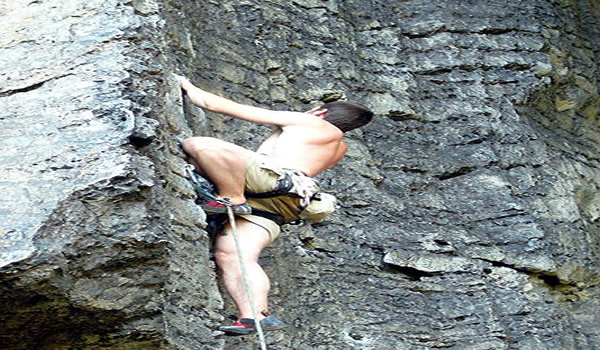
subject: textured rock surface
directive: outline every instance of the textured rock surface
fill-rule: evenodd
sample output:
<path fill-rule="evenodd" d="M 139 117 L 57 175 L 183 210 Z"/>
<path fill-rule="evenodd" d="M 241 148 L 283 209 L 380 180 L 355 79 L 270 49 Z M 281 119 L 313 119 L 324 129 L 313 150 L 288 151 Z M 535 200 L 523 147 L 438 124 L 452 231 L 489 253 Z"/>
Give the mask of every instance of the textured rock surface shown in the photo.
<path fill-rule="evenodd" d="M 163 346 L 218 347 L 208 327 L 218 321 L 222 300 L 214 282 L 214 270 L 210 262 L 206 234 L 201 228 L 204 216 L 193 203 L 191 186 L 182 178 L 183 161 L 171 136 L 186 129 L 178 99 L 179 91 L 166 90 L 158 59 L 161 44 L 145 33 L 158 31 L 161 20 L 156 14 L 138 12 L 131 4 L 120 1 L 19 1 L 2 6 L 2 44 L 0 57 L 0 120 L 2 157 L 0 246 L 2 273 L 0 296 L 2 303 L 0 342 L 3 349 L 71 348 L 108 349 L 149 349 Z M 153 145 L 152 157 L 135 149 L 149 142 Z"/>
<path fill-rule="evenodd" d="M 350 150 L 346 161 L 319 178 L 343 203 L 339 211 L 323 225 L 286 228 L 286 233 L 266 252 L 263 261 L 273 280 L 273 310 L 294 327 L 268 336 L 272 349 L 600 349 L 599 230 L 600 222 L 599 111 L 600 7 L 596 1 L 337 1 L 97 1 L 65 0 L 0 2 L 0 167 L 1 171 L 0 230 L 0 343 L 8 349 L 235 349 L 254 339 L 215 338 L 210 329 L 221 322 L 221 315 L 233 311 L 218 291 L 203 214 L 193 204 L 193 191 L 183 176 L 184 160 L 175 138 L 210 134 L 253 148 L 269 129 L 189 109 L 184 113 L 169 73 L 180 71 L 211 91 L 245 102 L 276 108 L 307 109 L 321 102 L 343 98 L 363 103 L 378 113 L 375 122 L 347 136 Z"/>

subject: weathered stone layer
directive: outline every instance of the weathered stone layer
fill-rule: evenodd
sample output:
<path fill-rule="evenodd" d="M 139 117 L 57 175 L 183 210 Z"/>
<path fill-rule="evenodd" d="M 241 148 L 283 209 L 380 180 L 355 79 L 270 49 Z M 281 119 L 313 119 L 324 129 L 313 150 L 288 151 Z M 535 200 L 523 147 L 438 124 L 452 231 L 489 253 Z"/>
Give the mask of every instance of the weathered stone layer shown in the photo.
<path fill-rule="evenodd" d="M 191 135 L 215 136 L 254 148 L 269 129 L 186 107 L 184 112 L 171 72 L 182 73 L 210 91 L 244 102 L 272 108 L 309 109 L 327 100 L 346 99 L 367 105 L 378 114 L 373 124 L 348 134 L 349 155 L 341 164 L 318 177 L 324 186 L 341 200 L 341 208 L 324 225 L 289 227 L 266 253 L 262 261 L 273 280 L 272 309 L 293 327 L 267 336 L 272 349 L 600 349 L 599 321 L 600 135 L 599 108 L 600 6 L 593 0 L 473 1 L 275 1 L 23 1 L 0 3 L 0 192 L 0 298 L 5 311 L 0 314 L 0 343 L 9 349 L 57 348 L 90 349 L 234 349 L 254 339 L 215 338 L 211 331 L 232 308 L 221 296 L 210 255 L 210 239 L 203 230 L 204 214 L 193 204 L 194 192 L 183 172 L 184 158 L 176 140 Z"/>

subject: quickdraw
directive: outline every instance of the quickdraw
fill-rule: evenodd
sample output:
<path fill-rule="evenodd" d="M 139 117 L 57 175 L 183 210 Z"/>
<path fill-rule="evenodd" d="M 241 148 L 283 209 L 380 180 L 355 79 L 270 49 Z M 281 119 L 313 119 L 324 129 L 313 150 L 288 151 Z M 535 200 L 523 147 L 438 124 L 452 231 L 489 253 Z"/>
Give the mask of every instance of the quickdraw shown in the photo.
<path fill-rule="evenodd" d="M 197 174 L 193 165 L 188 164 L 183 168 L 187 176 L 191 181 L 198 197 L 198 201 L 208 202 L 213 200 L 217 202 L 226 206 L 235 205 L 229 199 L 223 198 L 214 194 L 214 187 L 209 181 L 202 177 Z"/>

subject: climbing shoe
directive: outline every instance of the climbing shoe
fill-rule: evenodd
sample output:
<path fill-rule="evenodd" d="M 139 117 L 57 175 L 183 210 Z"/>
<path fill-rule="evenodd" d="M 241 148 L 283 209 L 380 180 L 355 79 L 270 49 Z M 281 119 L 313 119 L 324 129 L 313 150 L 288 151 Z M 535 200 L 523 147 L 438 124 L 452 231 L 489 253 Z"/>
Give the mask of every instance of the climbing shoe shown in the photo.
<path fill-rule="evenodd" d="M 220 327 L 219 330 L 226 333 L 228 335 L 246 335 L 252 333 L 256 331 L 255 324 L 255 320 L 246 318 L 241 318 L 234 322 L 233 325 Z M 273 316 L 269 316 L 260 321 L 261 326 L 263 331 L 269 331 L 278 330 L 287 327 L 285 323 Z"/>
<path fill-rule="evenodd" d="M 255 329 L 254 319 L 242 318 L 236 321 L 230 326 L 223 326 L 218 329 L 223 332 L 224 332 L 228 335 L 246 335 L 252 333 Z"/>
<path fill-rule="evenodd" d="M 216 201 L 210 201 L 212 202 L 201 204 L 199 205 L 205 212 L 210 213 L 227 213 L 227 206 L 223 204 Z M 241 204 L 234 205 L 230 208 L 232 208 L 234 214 L 244 215 L 251 214 L 252 210 L 250 206 L 246 203 Z"/>
<path fill-rule="evenodd" d="M 260 323 L 263 330 L 268 331 L 278 330 L 287 327 L 285 323 L 278 319 L 274 316 L 270 316 L 261 320 Z"/>

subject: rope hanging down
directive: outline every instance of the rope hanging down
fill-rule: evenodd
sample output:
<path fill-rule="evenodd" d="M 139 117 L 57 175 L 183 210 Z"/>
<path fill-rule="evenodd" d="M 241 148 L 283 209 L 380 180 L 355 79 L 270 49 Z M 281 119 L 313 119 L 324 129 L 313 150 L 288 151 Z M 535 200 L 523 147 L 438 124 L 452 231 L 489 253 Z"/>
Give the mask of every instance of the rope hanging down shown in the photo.
<path fill-rule="evenodd" d="M 232 208 L 234 204 L 229 200 L 216 195 L 211 191 L 209 182 L 201 180 L 191 164 L 187 164 L 184 170 L 193 183 L 198 196 L 206 197 L 201 199 L 214 200 L 226 206 L 232 233 L 234 240 L 242 277 L 243 279 L 246 295 L 250 304 L 255 326 L 260 340 L 261 350 L 267 350 L 266 342 L 260 321 L 257 320 L 257 313 L 253 295 L 243 259 L 237 232 L 235 217 Z"/>
<path fill-rule="evenodd" d="M 245 265 L 243 261 L 242 255 L 238 238 L 235 220 L 231 204 L 227 205 L 226 204 L 230 224 L 236 248 L 238 258 L 245 288 L 246 293 L 248 300 L 250 304 L 255 326 L 258 334 L 261 346 L 261 350 L 267 350 L 266 342 L 260 321 L 257 318 L 256 306 L 255 306 L 253 294 L 250 287 L 250 283 L 247 276 Z"/>

